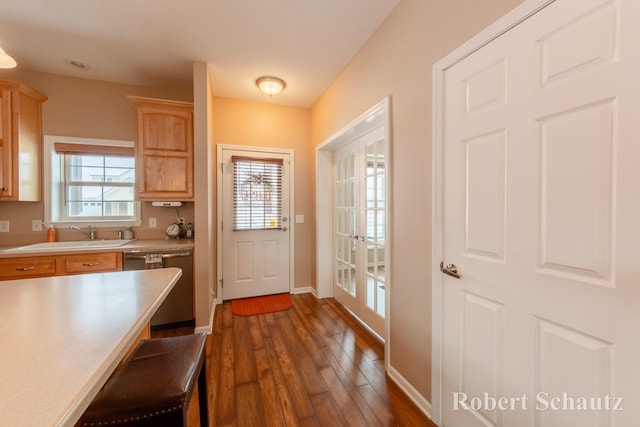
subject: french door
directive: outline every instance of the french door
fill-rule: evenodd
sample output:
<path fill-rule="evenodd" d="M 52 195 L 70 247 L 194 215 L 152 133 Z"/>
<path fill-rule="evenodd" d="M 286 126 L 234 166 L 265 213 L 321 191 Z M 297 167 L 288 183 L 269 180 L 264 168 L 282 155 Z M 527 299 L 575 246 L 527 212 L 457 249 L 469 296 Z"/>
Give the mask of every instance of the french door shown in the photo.
<path fill-rule="evenodd" d="M 386 155 L 386 141 L 384 127 L 381 126 L 352 141 L 335 152 L 333 157 L 334 175 L 333 183 L 334 191 L 334 297 L 357 316 L 382 338 L 386 339 L 385 322 L 385 306 L 388 269 L 387 254 L 385 247 L 386 221 L 385 214 L 387 160 Z"/>

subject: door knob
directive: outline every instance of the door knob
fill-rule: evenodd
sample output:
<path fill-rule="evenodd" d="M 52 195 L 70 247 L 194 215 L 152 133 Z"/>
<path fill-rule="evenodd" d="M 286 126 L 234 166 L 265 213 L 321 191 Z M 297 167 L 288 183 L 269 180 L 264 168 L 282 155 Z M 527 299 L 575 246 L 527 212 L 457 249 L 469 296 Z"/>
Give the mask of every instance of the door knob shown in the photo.
<path fill-rule="evenodd" d="M 284 232 L 288 231 L 288 228 L 286 226 L 282 226 L 284 227 L 281 227 L 281 230 Z"/>
<path fill-rule="evenodd" d="M 440 267 L 441 272 L 457 279 L 459 279 L 462 277 L 458 274 L 457 267 L 453 264 L 447 264 L 445 267 L 443 263 L 441 260 Z"/>

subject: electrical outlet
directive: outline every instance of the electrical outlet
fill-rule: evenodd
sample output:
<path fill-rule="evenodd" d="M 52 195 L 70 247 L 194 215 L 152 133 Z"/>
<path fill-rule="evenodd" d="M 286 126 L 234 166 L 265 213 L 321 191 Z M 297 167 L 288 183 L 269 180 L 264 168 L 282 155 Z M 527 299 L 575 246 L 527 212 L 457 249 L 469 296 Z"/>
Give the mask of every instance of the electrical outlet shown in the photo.
<path fill-rule="evenodd" d="M 178 224 L 181 225 L 185 225 L 185 221 L 184 217 L 178 217 Z"/>
<path fill-rule="evenodd" d="M 157 222 L 156 218 L 149 218 L 148 220 L 149 228 L 156 228 L 157 226 Z"/>
<path fill-rule="evenodd" d="M 3 220 L 1 221 L 0 222 L 0 232 L 9 232 L 10 228 L 10 221 L 8 220 Z"/>
<path fill-rule="evenodd" d="M 42 231 L 42 220 L 38 219 L 34 219 L 33 221 L 32 219 L 32 231 L 37 232 Z"/>
<path fill-rule="evenodd" d="M 302 214 L 296 214 L 295 217 L 295 222 L 298 224 L 304 223 L 304 215 Z"/>

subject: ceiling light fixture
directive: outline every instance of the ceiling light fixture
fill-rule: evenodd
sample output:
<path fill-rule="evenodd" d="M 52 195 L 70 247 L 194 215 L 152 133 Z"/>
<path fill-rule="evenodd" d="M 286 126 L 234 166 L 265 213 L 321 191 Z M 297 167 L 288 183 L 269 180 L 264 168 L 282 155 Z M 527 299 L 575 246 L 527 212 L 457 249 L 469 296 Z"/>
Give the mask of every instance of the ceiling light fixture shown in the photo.
<path fill-rule="evenodd" d="M 0 47 L 0 68 L 7 69 L 11 68 L 15 68 L 17 65 L 16 61 L 9 55 Z"/>
<path fill-rule="evenodd" d="M 275 95 L 279 93 L 286 87 L 286 83 L 281 79 L 277 77 L 269 76 L 263 76 L 256 79 L 256 84 L 261 91 L 265 94 L 271 96 Z"/>

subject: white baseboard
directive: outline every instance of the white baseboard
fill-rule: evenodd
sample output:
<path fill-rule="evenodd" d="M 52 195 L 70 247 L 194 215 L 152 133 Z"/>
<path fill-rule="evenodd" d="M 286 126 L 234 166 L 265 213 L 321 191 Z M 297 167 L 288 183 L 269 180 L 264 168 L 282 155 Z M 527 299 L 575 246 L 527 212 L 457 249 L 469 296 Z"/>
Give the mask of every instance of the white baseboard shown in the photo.
<path fill-rule="evenodd" d="M 310 286 L 306 286 L 308 287 L 294 287 L 292 292 L 290 293 L 294 294 L 298 294 L 311 293 L 315 295 L 315 293 L 316 293 L 314 288 Z"/>
<path fill-rule="evenodd" d="M 407 395 L 429 419 L 432 419 L 432 410 L 431 405 L 407 380 L 396 370 L 391 366 L 389 366 L 388 371 L 389 376 Z"/>
<path fill-rule="evenodd" d="M 196 327 L 194 331 L 196 333 L 206 332 L 207 334 L 211 334 L 213 329 L 213 324 L 216 306 L 217 306 L 217 299 L 214 298 L 209 321 L 209 324 L 204 326 Z"/>

